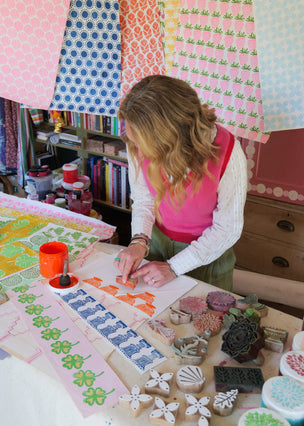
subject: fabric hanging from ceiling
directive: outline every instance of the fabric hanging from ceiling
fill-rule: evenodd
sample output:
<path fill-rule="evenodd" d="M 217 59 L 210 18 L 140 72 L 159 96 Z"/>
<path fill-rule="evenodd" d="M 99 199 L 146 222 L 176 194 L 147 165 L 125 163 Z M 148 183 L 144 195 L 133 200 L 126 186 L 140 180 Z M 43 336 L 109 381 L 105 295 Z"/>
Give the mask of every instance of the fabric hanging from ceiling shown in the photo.
<path fill-rule="evenodd" d="M 153 74 L 164 74 L 165 70 L 161 36 L 159 21 L 159 10 L 156 0 L 120 0 L 120 17 L 122 44 L 122 79 L 121 92 L 122 96 L 128 92 L 132 86 L 146 76 Z"/>
<path fill-rule="evenodd" d="M 304 128 L 304 47 L 303 28 L 304 2 L 297 0 L 284 1 L 280 0 L 254 0 L 254 6 L 257 40 L 257 49 L 259 57 L 259 63 L 265 125 L 265 129 L 269 131 Z"/>
<path fill-rule="evenodd" d="M 17 162 L 18 154 L 17 156 L 18 140 L 17 113 L 17 107 L 16 103 L 7 99 L 0 98 L 0 174 L 9 174 L 16 173 L 17 169 Z"/>
<path fill-rule="evenodd" d="M 0 9 L 0 43 L 1 47 L 0 56 L 0 96 L 7 99 L 33 106 L 37 108 L 45 109 L 49 107 L 53 94 L 57 72 L 60 53 L 69 6 L 69 0 L 45 0 L 41 1 L 33 0 L 1 0 Z"/>
<path fill-rule="evenodd" d="M 121 43 L 118 2 L 102 0 L 71 0 L 70 9 L 65 33 L 54 95 L 50 109 L 71 111 L 110 116 L 116 115 L 118 109 L 120 94 L 121 68 Z"/>
<path fill-rule="evenodd" d="M 261 142 L 266 142 L 270 135 L 264 132 L 264 122 L 255 32 L 254 20 L 252 8 L 252 0 L 247 0 L 242 2 L 213 0 L 182 0 L 178 30 L 176 40 L 174 61 L 171 72 L 172 76 L 188 81 L 197 92 L 201 101 L 215 108 L 219 121 L 236 136 L 242 137 Z"/>

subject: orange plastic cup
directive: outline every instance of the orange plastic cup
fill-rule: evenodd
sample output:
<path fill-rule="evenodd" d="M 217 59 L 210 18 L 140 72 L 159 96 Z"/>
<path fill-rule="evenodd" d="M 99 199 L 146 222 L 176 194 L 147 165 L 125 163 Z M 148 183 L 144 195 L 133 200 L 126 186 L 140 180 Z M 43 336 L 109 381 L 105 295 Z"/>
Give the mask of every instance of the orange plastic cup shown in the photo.
<path fill-rule="evenodd" d="M 43 277 L 48 278 L 54 277 L 55 275 L 63 273 L 65 259 L 68 259 L 68 249 L 67 245 L 61 242 L 50 242 L 44 244 L 40 246 L 39 252 L 40 268 L 40 273 Z"/>

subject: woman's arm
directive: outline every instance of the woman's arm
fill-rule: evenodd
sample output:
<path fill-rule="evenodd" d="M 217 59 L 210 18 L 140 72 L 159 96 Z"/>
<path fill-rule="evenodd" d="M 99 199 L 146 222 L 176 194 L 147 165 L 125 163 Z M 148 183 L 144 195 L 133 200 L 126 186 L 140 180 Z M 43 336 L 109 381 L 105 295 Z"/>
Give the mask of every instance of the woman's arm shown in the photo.
<path fill-rule="evenodd" d="M 141 168 L 139 170 L 137 174 L 133 161 L 129 158 L 129 181 L 131 190 L 132 206 L 132 220 L 131 224 L 132 228 L 132 235 L 139 234 L 144 234 L 151 238 L 152 232 L 152 228 L 155 220 L 154 209 L 154 199 L 150 192 L 148 188 Z"/>
<path fill-rule="evenodd" d="M 183 274 L 203 265 L 207 265 L 218 258 L 229 248 L 233 246 L 240 237 L 243 228 L 244 214 L 244 208 L 247 192 L 247 163 L 246 158 L 238 140 L 235 140 L 235 144 L 225 171 L 218 187 L 218 203 L 213 215 L 213 224 L 203 232 L 202 236 L 193 242 L 186 248 L 173 257 L 168 261 L 173 271 L 178 275 Z"/>

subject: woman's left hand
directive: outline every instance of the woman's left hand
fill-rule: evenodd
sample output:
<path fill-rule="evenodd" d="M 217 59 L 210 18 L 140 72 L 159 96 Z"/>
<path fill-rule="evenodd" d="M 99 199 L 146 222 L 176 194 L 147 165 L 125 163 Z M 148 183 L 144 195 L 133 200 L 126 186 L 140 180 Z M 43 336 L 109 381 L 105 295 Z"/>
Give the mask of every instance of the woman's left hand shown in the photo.
<path fill-rule="evenodd" d="M 135 273 L 131 274 L 131 278 L 136 278 L 142 276 L 144 282 L 152 287 L 156 288 L 161 286 L 171 281 L 176 278 L 176 274 L 172 270 L 167 262 L 151 261 L 138 269 Z"/>

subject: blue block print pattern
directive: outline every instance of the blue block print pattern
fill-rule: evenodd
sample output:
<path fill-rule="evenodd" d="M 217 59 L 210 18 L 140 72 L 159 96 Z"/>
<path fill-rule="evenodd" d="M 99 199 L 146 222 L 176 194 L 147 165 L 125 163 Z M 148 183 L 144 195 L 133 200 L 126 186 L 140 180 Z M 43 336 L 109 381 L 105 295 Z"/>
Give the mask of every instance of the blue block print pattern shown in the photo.
<path fill-rule="evenodd" d="M 291 0 L 287 2 L 282 0 L 255 0 L 255 19 L 258 55 L 265 127 L 265 131 L 271 131 L 303 128 L 304 118 L 304 46 L 303 29 L 304 1 Z"/>
<path fill-rule="evenodd" d="M 70 7 L 61 54 L 54 94 L 50 109 L 72 111 L 92 114 L 113 116 L 117 113 L 120 95 L 121 67 L 121 40 L 118 2 L 102 0 L 71 0 Z"/>
<path fill-rule="evenodd" d="M 92 327 L 108 340 L 123 356 L 132 363 L 135 368 L 142 374 L 154 367 L 167 359 L 148 342 L 131 329 L 92 297 L 87 294 L 82 288 L 78 290 L 61 296 L 62 299 L 86 321 Z"/>

